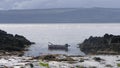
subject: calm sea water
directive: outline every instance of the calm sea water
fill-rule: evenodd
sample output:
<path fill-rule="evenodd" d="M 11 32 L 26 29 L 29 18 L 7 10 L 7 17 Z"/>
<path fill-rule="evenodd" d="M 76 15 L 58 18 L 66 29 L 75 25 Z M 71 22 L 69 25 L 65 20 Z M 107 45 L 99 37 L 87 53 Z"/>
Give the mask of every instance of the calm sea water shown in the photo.
<path fill-rule="evenodd" d="M 29 51 L 25 52 L 25 55 L 33 56 L 37 56 L 43 54 L 59 54 L 76 55 L 84 55 L 84 53 L 79 50 L 81 49 L 79 49 L 77 44 L 83 42 L 84 40 L 85 39 L 92 35 L 93 36 L 102 36 L 106 33 L 114 34 L 116 35 L 120 35 L 120 24 L 116 23 L 115 24 L 111 23 L 107 24 L 95 24 L 97 23 L 92 24 L 86 23 L 88 24 L 0 24 L 0 29 L 7 31 L 9 33 L 15 34 L 19 34 L 24 36 L 28 39 L 36 43 L 36 44 L 31 46 L 30 48 L 29 46 Z M 67 53 L 67 51 L 52 51 L 48 50 L 48 42 L 51 42 L 55 44 L 65 44 L 67 43 L 71 45 Z"/>

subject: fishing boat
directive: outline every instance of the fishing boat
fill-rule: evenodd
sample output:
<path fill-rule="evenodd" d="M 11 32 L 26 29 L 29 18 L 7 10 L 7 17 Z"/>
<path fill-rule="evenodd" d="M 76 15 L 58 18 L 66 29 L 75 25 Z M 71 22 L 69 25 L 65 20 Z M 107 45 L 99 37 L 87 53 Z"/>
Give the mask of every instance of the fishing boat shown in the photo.
<path fill-rule="evenodd" d="M 50 50 L 68 50 L 68 47 L 71 46 L 67 44 L 63 45 L 54 44 L 50 42 L 49 41 L 48 48 Z"/>

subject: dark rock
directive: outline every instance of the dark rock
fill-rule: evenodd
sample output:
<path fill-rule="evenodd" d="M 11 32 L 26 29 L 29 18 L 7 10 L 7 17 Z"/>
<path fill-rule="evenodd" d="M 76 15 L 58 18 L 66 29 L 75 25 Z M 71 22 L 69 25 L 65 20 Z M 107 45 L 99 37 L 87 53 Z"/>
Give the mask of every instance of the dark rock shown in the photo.
<path fill-rule="evenodd" d="M 57 58 L 53 55 L 44 55 L 46 56 L 42 56 L 42 60 L 50 60 L 48 61 L 52 60 L 55 60 Z"/>
<path fill-rule="evenodd" d="M 79 44 L 81 51 L 82 51 L 86 54 L 120 54 L 120 35 L 105 34 L 103 37 L 92 37 L 92 36 L 87 39 L 85 39 L 83 43 Z"/>
<path fill-rule="evenodd" d="M 84 59 L 80 59 L 79 63 L 80 62 L 84 62 Z"/>
<path fill-rule="evenodd" d="M 52 54 L 48 55 L 43 55 L 39 57 L 35 57 L 35 58 L 44 60 L 51 61 L 76 61 L 74 59 L 70 57 L 65 55 L 55 54 Z M 62 56 L 64 57 L 61 57 Z"/>
<path fill-rule="evenodd" d="M 112 68 L 113 66 L 109 64 L 108 64 L 104 67 L 107 67 Z"/>
<path fill-rule="evenodd" d="M 6 32 L 2 30 L 0 30 L 0 50 L 7 51 L 7 52 L 14 51 L 22 51 L 28 46 L 32 44 L 34 44 L 28 40 L 23 36 L 15 34 L 17 35 L 14 36 L 13 34 L 9 34 Z"/>
<path fill-rule="evenodd" d="M 31 63 L 30 66 L 32 68 L 35 66 Z"/>
<path fill-rule="evenodd" d="M 2 30 L 0 30 L 0 35 L 6 35 L 8 33 Z"/>
<path fill-rule="evenodd" d="M 91 66 L 88 68 L 98 68 L 95 66 Z"/>
<path fill-rule="evenodd" d="M 70 57 L 67 57 L 63 59 L 57 59 L 57 61 L 76 61 Z"/>
<path fill-rule="evenodd" d="M 94 60 L 99 62 L 103 60 L 104 59 L 102 59 L 99 57 L 95 57 L 93 58 Z"/>
<path fill-rule="evenodd" d="M 76 66 L 76 68 L 86 68 L 88 67 L 80 66 Z M 74 67 L 73 66 L 73 68 L 74 68 Z"/>

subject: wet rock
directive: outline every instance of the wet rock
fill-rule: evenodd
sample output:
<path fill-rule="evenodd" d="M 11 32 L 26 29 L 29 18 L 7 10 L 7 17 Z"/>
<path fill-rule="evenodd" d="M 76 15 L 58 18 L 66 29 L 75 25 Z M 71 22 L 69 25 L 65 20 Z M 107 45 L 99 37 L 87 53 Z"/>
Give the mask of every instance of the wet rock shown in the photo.
<path fill-rule="evenodd" d="M 54 61 L 74 61 L 74 59 L 68 56 L 59 54 L 52 54 L 54 55 L 50 54 L 52 55 L 44 55 L 36 58 L 39 58 L 43 60 Z"/>
<path fill-rule="evenodd" d="M 112 68 L 113 66 L 109 64 L 105 66 L 108 67 Z"/>
<path fill-rule="evenodd" d="M 94 60 L 99 62 L 103 60 L 104 59 L 102 59 L 99 57 L 95 57 L 93 58 Z"/>
<path fill-rule="evenodd" d="M 98 68 L 95 66 L 91 66 L 88 68 Z"/>
<path fill-rule="evenodd" d="M 78 61 L 67 61 L 67 63 L 72 64 L 78 63 Z"/>
<path fill-rule="evenodd" d="M 84 62 L 84 59 L 82 57 L 79 62 Z"/>
<path fill-rule="evenodd" d="M 46 57 L 45 55 L 43 59 L 46 60 L 55 60 L 57 58 L 53 55 L 46 55 Z"/>
<path fill-rule="evenodd" d="M 30 67 L 33 68 L 35 66 L 31 63 L 30 62 Z"/>
<path fill-rule="evenodd" d="M 120 59 L 119 59 L 115 61 L 120 61 Z"/>
<path fill-rule="evenodd" d="M 73 61 L 75 60 L 69 57 L 68 57 L 64 59 L 59 59 L 56 61 Z"/>
<path fill-rule="evenodd" d="M 78 66 L 77 64 L 76 68 L 88 68 L 83 66 Z M 73 68 L 74 68 L 74 67 L 73 66 Z"/>

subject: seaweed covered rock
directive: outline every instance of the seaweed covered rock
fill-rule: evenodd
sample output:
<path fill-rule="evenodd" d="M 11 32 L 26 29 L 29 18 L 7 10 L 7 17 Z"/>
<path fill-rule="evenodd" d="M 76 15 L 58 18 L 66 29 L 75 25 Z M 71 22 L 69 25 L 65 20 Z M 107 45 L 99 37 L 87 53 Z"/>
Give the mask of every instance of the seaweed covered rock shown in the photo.
<path fill-rule="evenodd" d="M 9 34 L 6 32 L 2 30 L 0 30 L 0 50 L 9 51 L 21 51 L 25 49 L 25 47 L 29 46 L 30 45 L 34 43 L 32 42 L 31 42 L 24 37 L 24 36 L 19 35 L 15 34 L 17 35 Z"/>
<path fill-rule="evenodd" d="M 87 39 L 85 39 L 83 43 L 79 44 L 81 51 L 82 51 L 86 54 L 120 54 L 120 35 L 105 34 L 103 37 L 92 37 L 92 36 Z"/>

